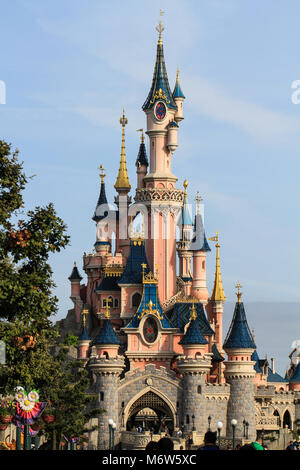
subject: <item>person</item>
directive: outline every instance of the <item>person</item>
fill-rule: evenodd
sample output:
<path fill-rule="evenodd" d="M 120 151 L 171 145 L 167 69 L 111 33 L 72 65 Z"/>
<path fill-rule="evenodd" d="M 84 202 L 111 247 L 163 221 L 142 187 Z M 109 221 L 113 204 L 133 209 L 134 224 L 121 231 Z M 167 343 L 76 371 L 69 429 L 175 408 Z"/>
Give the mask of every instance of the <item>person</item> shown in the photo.
<path fill-rule="evenodd" d="M 149 441 L 145 448 L 146 453 L 147 452 L 153 454 L 157 454 L 159 451 L 159 447 L 158 442 L 153 441 Z"/>
<path fill-rule="evenodd" d="M 256 450 L 264 450 L 264 447 L 262 445 L 262 437 L 260 436 L 258 436 L 255 442 L 254 440 L 251 444 L 254 448 Z"/>
<path fill-rule="evenodd" d="M 162 437 L 158 442 L 158 451 L 162 453 L 167 453 L 173 451 L 174 447 L 173 441 L 169 438 L 167 437 Z"/>
<path fill-rule="evenodd" d="M 251 451 L 255 451 L 255 448 L 250 444 L 243 444 L 245 445 L 241 446 L 239 450 L 242 451 L 246 451 L 250 450 Z"/>
<path fill-rule="evenodd" d="M 177 432 L 177 437 L 180 439 L 182 436 L 182 431 L 180 428 Z"/>
<path fill-rule="evenodd" d="M 286 449 L 287 450 L 297 450 L 294 442 L 292 441 L 290 441 Z"/>
<path fill-rule="evenodd" d="M 190 450 L 191 450 L 193 444 L 193 440 L 192 435 L 191 433 L 188 438 L 187 445 L 187 449 Z"/>
<path fill-rule="evenodd" d="M 217 432 L 207 431 L 204 437 L 204 446 L 201 447 L 197 450 L 219 450 L 219 448 L 216 444 L 217 436 Z"/>

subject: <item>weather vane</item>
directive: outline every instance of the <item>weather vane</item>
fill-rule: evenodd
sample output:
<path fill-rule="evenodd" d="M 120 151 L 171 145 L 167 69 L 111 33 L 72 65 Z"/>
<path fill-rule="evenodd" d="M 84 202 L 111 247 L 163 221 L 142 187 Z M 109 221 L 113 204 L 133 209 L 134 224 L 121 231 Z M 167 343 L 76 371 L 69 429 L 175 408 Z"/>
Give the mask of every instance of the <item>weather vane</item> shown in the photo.
<path fill-rule="evenodd" d="M 163 25 L 162 24 L 162 19 L 161 21 L 162 16 L 164 13 L 164 11 L 160 9 L 160 20 L 158 26 L 156 26 L 156 29 L 159 33 L 159 44 L 162 44 L 161 34 L 164 30 L 165 29 Z"/>
<path fill-rule="evenodd" d="M 104 183 L 104 179 L 106 175 L 105 176 L 105 171 L 102 164 L 99 167 L 100 173 L 99 175 L 101 179 L 101 183 Z"/>
<path fill-rule="evenodd" d="M 242 286 L 239 281 L 238 281 L 235 287 L 239 290 L 238 291 L 236 294 L 238 299 L 238 303 L 241 303 L 242 292 L 240 290 Z"/>
<path fill-rule="evenodd" d="M 138 128 L 137 132 L 141 132 L 141 143 L 144 143 L 144 137 L 143 128 L 139 129 Z"/>
<path fill-rule="evenodd" d="M 197 214 L 200 214 L 200 202 L 204 199 L 199 195 L 199 191 L 197 191 L 197 194 L 195 200 L 197 203 Z"/>

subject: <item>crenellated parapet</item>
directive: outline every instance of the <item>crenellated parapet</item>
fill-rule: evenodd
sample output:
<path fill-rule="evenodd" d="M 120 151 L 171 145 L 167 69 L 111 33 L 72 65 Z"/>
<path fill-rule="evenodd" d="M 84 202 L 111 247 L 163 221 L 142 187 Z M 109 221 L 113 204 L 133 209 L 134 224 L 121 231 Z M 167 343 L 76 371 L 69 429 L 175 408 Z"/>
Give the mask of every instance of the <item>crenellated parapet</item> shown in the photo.
<path fill-rule="evenodd" d="M 195 356 L 197 357 L 190 356 L 186 356 L 182 355 L 177 357 L 177 364 L 178 368 L 183 375 L 190 374 L 199 374 L 203 375 L 207 374 L 210 370 L 211 366 L 211 361 L 213 354 L 211 353 L 204 353 L 203 356 Z"/>
<path fill-rule="evenodd" d="M 119 355 L 113 358 L 106 358 L 105 356 L 97 357 L 92 357 L 88 364 L 88 366 L 94 374 L 99 375 L 120 375 L 124 367 L 124 357 Z"/>
<path fill-rule="evenodd" d="M 224 383 L 226 384 L 218 384 L 215 383 L 211 384 L 205 384 L 203 387 L 202 392 L 207 400 L 223 400 L 228 401 L 230 396 L 230 384 Z"/>

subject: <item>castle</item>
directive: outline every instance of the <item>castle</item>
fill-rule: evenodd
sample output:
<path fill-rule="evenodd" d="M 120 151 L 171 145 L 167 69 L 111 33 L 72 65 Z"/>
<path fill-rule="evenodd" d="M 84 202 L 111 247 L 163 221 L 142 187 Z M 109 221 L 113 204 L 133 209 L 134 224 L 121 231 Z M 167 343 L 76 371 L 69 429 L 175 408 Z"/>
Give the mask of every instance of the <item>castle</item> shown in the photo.
<path fill-rule="evenodd" d="M 124 110 L 120 121 L 122 132 L 120 166 L 114 187 L 117 194 L 114 208 L 107 202 L 104 169 L 100 166 L 101 188 L 93 219 L 96 224 L 96 240 L 92 254 L 83 255 L 83 268 L 87 277 L 86 285 L 81 284 L 82 278 L 75 263 L 69 279 L 71 284 L 71 298 L 75 306 L 62 323 L 65 331 L 75 332 L 79 337 L 78 357 L 90 373 L 92 391 L 98 394 L 100 407 L 107 411 L 97 418 L 98 431 L 93 431 L 91 438 L 94 448 L 105 449 L 109 447 L 111 419 L 116 424 L 115 443 L 121 442 L 125 448 L 135 447 L 136 429 L 139 425 L 155 434 L 167 428 L 171 433 L 180 428 L 203 436 L 208 427 L 216 431 L 217 422 L 222 422 L 221 436 L 232 437 L 232 419 L 237 420 L 235 431 L 237 438 L 253 441 L 259 431 L 278 431 L 282 428 L 294 429 L 300 416 L 300 370 L 299 353 L 296 348 L 291 357 L 291 367 L 284 378 L 275 372 L 274 360 L 259 359 L 254 338 L 249 328 L 239 283 L 237 286 L 237 299 L 230 328 L 223 343 L 222 319 L 225 296 L 221 279 L 219 235 L 207 239 L 200 209 L 200 198 L 197 196 L 197 211 L 193 220 L 190 210 L 186 179 L 182 190 L 176 187 L 177 178 L 172 172 L 172 161 L 183 116 L 184 97 L 177 72 L 174 92 L 170 89 L 164 57 L 162 35 L 163 27 L 161 21 L 157 28 L 159 35 L 152 85 L 142 108 L 146 115 L 146 134 L 149 139 L 149 160 L 147 155 L 143 130 L 135 164 L 137 177 L 134 204 L 129 194 L 131 187 L 128 176 L 125 148 L 125 128 L 127 121 Z M 209 295 L 206 282 L 206 255 L 211 251 L 209 241 L 216 243 L 216 260 L 213 290 Z M 140 440 L 138 445 L 142 448 L 148 440 Z M 142 220 L 138 231 L 135 221 Z"/>

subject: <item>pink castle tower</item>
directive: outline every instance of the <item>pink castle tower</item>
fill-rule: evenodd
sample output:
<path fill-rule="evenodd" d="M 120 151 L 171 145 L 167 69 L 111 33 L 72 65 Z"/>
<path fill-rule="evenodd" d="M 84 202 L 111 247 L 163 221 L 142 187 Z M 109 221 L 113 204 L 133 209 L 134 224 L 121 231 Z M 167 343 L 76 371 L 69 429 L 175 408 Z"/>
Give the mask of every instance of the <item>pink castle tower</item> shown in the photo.
<path fill-rule="evenodd" d="M 135 201 L 146 205 L 148 212 L 148 220 L 143 222 L 146 227 L 146 250 L 150 266 L 153 272 L 158 264 L 159 290 L 159 298 L 162 303 L 175 295 L 176 289 L 176 228 L 177 220 L 183 201 L 183 191 L 175 188 L 177 177 L 173 175 L 171 170 L 172 154 L 177 147 L 178 122 L 183 119 L 182 110 L 182 102 L 184 97 L 181 91 L 179 92 L 176 86 L 172 95 L 170 88 L 164 59 L 163 46 L 161 34 L 164 28 L 160 20 L 158 27 L 159 37 L 157 48 L 157 53 L 152 85 L 147 98 L 142 108 L 147 117 L 147 129 L 146 133 L 149 137 L 150 157 L 150 166 L 149 173 L 139 180 L 139 186 L 136 191 Z M 181 102 L 179 111 L 176 101 Z"/>
<path fill-rule="evenodd" d="M 193 255 L 193 272 L 192 291 L 192 295 L 194 296 L 206 306 L 208 299 L 209 295 L 206 282 L 206 253 L 211 251 L 207 241 L 204 229 L 202 217 L 200 211 L 200 199 L 198 192 L 196 198 L 197 204 L 197 212 L 195 218 L 194 228 L 195 232 L 195 236 L 192 241 L 191 248 Z"/>

